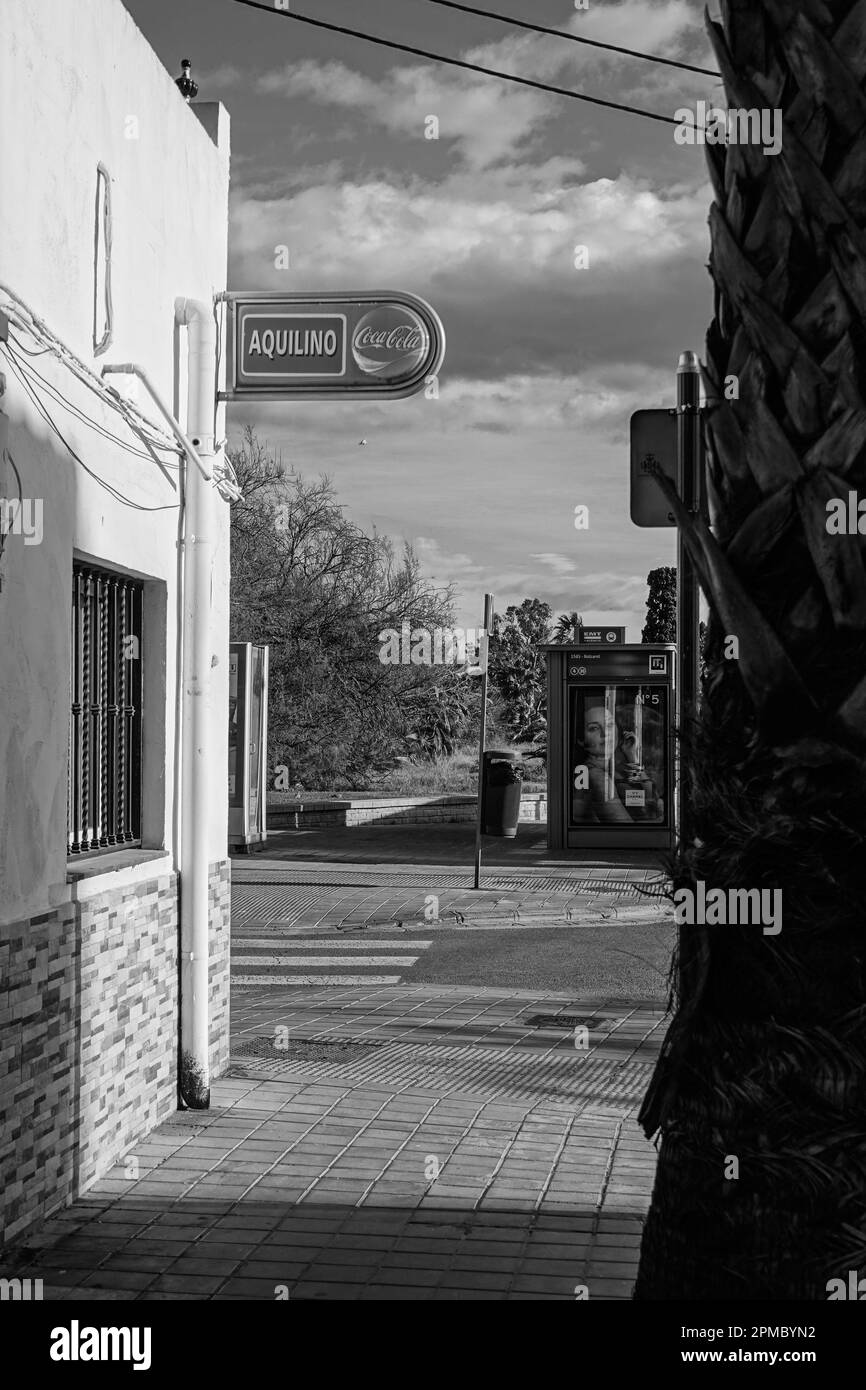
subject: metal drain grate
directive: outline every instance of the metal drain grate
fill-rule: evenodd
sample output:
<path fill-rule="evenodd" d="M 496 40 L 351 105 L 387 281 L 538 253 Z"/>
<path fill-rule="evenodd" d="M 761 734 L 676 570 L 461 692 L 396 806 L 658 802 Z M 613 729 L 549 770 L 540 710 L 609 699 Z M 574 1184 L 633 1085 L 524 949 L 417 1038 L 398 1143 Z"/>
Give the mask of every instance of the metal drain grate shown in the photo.
<path fill-rule="evenodd" d="M 278 1047 L 273 1035 L 260 1035 L 247 1040 L 232 1048 L 231 1060 L 244 1058 L 263 1059 L 278 1066 L 298 1061 L 319 1063 L 332 1062 L 346 1063 L 364 1059 L 371 1052 L 383 1046 L 383 1042 L 368 1042 L 339 1038 L 294 1039 Z"/>
<path fill-rule="evenodd" d="M 325 895 L 319 890 L 284 886 L 268 888 L 262 885 L 243 887 L 235 887 L 232 891 L 232 922 L 234 927 L 255 923 L 261 925 L 275 921 L 288 926 L 294 925 L 310 909 L 318 905 Z"/>
<path fill-rule="evenodd" d="M 472 888 L 472 873 L 433 868 L 410 872 L 375 869 L 295 869 L 289 867 L 277 869 L 233 868 L 234 892 L 245 891 L 237 885 L 250 885 L 246 890 L 260 891 L 262 887 L 281 885 L 284 890 L 293 885 L 426 889 L 447 888 Z M 505 871 L 482 873 L 481 889 L 577 892 L 585 893 L 604 892 L 637 898 L 646 896 L 655 898 L 664 897 L 667 886 L 662 880 L 643 881 L 607 878 L 590 878 L 559 874 L 532 874 Z"/>
<path fill-rule="evenodd" d="M 585 1017 L 574 1014 L 536 1014 L 525 1020 L 526 1026 L 541 1029 L 561 1029 L 569 1031 L 579 1026 L 584 1026 L 591 1030 L 598 1031 L 606 1026 L 610 1027 L 610 1020 L 596 1017 Z"/>

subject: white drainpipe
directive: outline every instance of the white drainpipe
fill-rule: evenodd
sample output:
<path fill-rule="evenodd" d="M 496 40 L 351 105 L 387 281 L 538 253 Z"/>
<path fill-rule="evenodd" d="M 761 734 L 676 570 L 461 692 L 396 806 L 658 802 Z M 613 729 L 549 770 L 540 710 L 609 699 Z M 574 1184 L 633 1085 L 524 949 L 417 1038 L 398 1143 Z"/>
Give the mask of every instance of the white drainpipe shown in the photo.
<path fill-rule="evenodd" d="M 216 327 L 211 307 L 199 301 L 179 297 L 175 302 L 175 321 L 188 328 L 188 388 L 187 429 L 184 433 L 142 368 L 134 363 L 105 365 L 101 374 L 122 373 L 139 376 L 185 451 L 185 536 L 183 560 L 183 602 L 181 844 L 181 1041 L 179 1087 L 182 1104 L 198 1110 L 209 1107 L 209 834 L 210 793 L 211 627 L 214 506 L 213 474 L 216 349 Z"/>
<path fill-rule="evenodd" d="M 186 498 L 183 605 L 181 875 L 181 1025 L 180 1093 L 183 1104 L 194 1109 L 208 1108 L 210 1098 L 209 1044 L 209 827 L 211 791 L 210 765 L 212 569 L 215 492 L 196 467 L 185 467 Z M 175 321 L 188 328 L 188 380 L 187 435 L 209 474 L 214 450 L 216 328 L 211 305 L 179 297 L 175 302 Z"/>

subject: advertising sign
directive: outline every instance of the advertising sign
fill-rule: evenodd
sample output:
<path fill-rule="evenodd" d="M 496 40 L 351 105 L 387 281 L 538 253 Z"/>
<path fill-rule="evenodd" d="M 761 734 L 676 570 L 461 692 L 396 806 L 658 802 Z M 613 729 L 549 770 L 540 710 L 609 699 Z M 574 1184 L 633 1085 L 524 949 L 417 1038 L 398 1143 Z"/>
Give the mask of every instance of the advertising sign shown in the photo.
<path fill-rule="evenodd" d="M 229 666 L 228 813 L 228 842 L 230 847 L 244 849 L 267 840 L 267 795 L 266 781 L 267 771 L 268 683 L 269 648 L 264 645 L 234 642 L 230 646 Z"/>
<path fill-rule="evenodd" d="M 582 627 L 577 630 L 578 644 L 598 644 L 602 645 L 613 644 L 625 644 L 625 627 Z"/>
<path fill-rule="evenodd" d="M 405 292 L 376 292 L 305 294 L 232 293 L 225 296 L 229 306 L 227 389 L 219 399 L 378 399 L 410 396 L 422 390 L 441 368 L 446 340 L 440 318 L 427 302 Z"/>

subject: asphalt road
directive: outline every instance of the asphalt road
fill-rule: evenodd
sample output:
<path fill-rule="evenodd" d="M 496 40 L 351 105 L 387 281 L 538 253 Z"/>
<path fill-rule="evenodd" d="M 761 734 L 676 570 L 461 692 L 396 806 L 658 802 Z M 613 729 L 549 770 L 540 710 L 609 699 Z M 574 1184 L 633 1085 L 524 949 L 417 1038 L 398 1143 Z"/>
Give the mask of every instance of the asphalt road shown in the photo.
<path fill-rule="evenodd" d="M 667 978 L 675 937 L 673 925 L 604 924 L 598 927 L 505 929 L 440 931 L 404 977 L 405 982 L 492 986 L 568 991 L 593 996 L 664 1002 L 667 997 Z"/>
<path fill-rule="evenodd" d="M 416 923 L 400 932 L 385 927 L 337 932 L 330 930 L 271 932 L 265 941 L 255 936 L 233 940 L 233 978 L 239 983 L 302 983 L 302 977 L 311 973 L 316 984 L 380 982 L 498 987 L 510 989 L 567 991 L 583 997 L 663 1004 L 667 1001 L 667 977 L 676 933 L 672 923 L 604 922 L 589 926 L 472 928 Z"/>

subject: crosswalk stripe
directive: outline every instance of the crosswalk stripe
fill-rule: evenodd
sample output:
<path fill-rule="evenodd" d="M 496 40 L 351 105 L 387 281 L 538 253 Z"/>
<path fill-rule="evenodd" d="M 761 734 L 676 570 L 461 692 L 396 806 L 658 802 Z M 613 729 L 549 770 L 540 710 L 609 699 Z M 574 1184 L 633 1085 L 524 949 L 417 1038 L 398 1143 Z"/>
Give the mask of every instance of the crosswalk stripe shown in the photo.
<path fill-rule="evenodd" d="M 254 975 L 232 976 L 232 983 L 240 985 L 363 985 L 380 984 L 387 985 L 400 983 L 402 977 L 398 975 L 362 975 L 282 975 L 278 976 Z"/>
<path fill-rule="evenodd" d="M 271 949 L 283 945 L 290 946 L 292 950 L 313 950 L 366 951 L 373 949 L 403 950 L 408 949 L 428 949 L 432 944 L 432 940 L 421 940 L 394 938 L 390 939 L 336 940 L 316 938 L 278 937 L 266 938 L 235 938 L 235 945 L 243 949 Z"/>
<path fill-rule="evenodd" d="M 379 966 L 388 965 L 398 965 L 409 966 L 418 960 L 417 955 L 412 956 L 376 955 L 367 957 L 339 956 L 321 956 L 283 955 L 265 956 L 232 956 L 233 964 L 244 966 L 308 966 L 350 965 L 356 967 L 363 965 Z"/>

